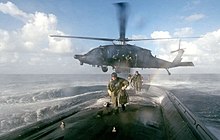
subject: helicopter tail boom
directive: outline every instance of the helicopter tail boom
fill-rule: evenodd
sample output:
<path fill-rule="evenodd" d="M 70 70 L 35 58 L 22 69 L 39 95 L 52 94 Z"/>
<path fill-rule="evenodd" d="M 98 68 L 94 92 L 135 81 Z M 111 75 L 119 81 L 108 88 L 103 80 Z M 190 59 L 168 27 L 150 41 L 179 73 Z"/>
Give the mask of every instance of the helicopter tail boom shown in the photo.
<path fill-rule="evenodd" d="M 174 63 L 176 64 L 172 63 L 171 64 L 170 68 L 174 67 L 185 66 L 193 66 L 195 65 L 191 62 L 182 62 L 178 63 Z"/>

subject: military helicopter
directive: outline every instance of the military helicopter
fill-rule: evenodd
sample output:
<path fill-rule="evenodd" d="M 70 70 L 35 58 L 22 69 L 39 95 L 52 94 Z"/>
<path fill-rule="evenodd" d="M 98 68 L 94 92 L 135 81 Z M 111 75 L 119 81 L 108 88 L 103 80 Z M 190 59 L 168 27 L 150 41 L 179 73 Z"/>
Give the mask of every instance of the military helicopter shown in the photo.
<path fill-rule="evenodd" d="M 108 70 L 108 66 L 111 66 L 115 72 L 119 73 L 122 72 L 130 72 L 130 68 L 165 68 L 170 76 L 169 68 L 177 67 L 182 66 L 193 66 L 195 65 L 191 62 L 181 62 L 183 53 L 184 53 L 184 50 L 180 48 L 180 44 L 178 50 L 172 52 L 178 52 L 178 53 L 175 59 L 171 62 L 158 58 L 157 57 L 152 55 L 150 50 L 139 47 L 134 45 L 128 44 L 127 43 L 127 42 L 132 41 L 139 41 L 154 40 L 175 39 L 179 39 L 179 37 L 173 38 L 158 38 L 136 39 L 130 39 L 125 37 L 126 30 L 127 16 L 127 3 L 116 3 L 117 7 L 118 7 L 119 19 L 119 38 L 117 39 L 107 38 L 85 37 L 76 36 L 54 35 L 49 35 L 52 37 L 73 38 L 94 40 L 109 41 L 113 44 L 100 46 L 98 47 L 93 49 L 85 54 L 80 55 L 78 54 L 74 56 L 74 58 L 79 60 L 80 61 L 80 65 L 87 64 L 94 66 L 101 67 L 101 68 L 103 72 L 107 72 Z M 198 38 L 196 37 L 180 37 L 183 38 Z"/>

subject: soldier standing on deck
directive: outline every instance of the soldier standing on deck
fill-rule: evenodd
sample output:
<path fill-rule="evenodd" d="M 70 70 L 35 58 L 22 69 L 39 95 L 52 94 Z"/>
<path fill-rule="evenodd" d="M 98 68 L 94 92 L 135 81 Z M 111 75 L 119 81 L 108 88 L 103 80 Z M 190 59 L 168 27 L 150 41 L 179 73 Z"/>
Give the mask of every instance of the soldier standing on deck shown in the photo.
<path fill-rule="evenodd" d="M 137 70 L 132 78 L 132 81 L 134 88 L 136 92 L 136 93 L 141 91 L 142 88 L 143 78 L 141 74 L 140 75 L 138 71 Z"/>
<path fill-rule="evenodd" d="M 132 89 L 133 87 L 132 79 L 132 75 L 130 74 L 128 74 L 128 78 L 127 78 L 129 82 L 129 87 L 126 89 Z"/>
<path fill-rule="evenodd" d="M 121 104 L 123 112 L 125 109 L 125 105 L 128 101 L 128 95 L 125 89 L 128 87 L 129 83 L 128 81 L 124 79 L 117 76 L 117 73 L 113 72 L 111 75 L 111 79 L 107 87 L 108 93 L 110 97 L 111 95 L 111 100 L 114 108 L 116 112 L 118 112 L 118 108 L 119 104 Z"/>

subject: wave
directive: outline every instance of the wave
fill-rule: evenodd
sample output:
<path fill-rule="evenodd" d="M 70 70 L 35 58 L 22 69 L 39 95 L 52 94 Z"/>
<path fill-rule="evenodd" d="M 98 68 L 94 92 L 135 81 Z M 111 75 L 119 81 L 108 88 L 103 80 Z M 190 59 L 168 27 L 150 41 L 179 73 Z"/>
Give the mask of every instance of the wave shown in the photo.
<path fill-rule="evenodd" d="M 20 127 L 43 119 L 48 118 L 62 112 L 72 109 L 76 110 L 80 110 L 89 106 L 92 107 L 92 105 L 96 103 L 97 99 L 106 97 L 106 86 L 89 86 L 87 87 L 81 86 L 77 87 L 72 87 L 61 89 L 55 89 L 43 92 L 38 92 L 38 93 L 16 96 L 12 96 L 1 98 L 1 104 L 0 129 L 0 134 L 7 132 Z"/>
<path fill-rule="evenodd" d="M 71 87 L 59 89 L 53 89 L 45 91 L 41 91 L 36 93 L 30 93 L 19 95 L 1 96 L 0 100 L 0 104 L 8 104 L 25 103 L 30 103 L 37 102 L 45 100 L 51 100 L 59 98 L 70 97 L 74 96 L 88 92 L 91 92 L 103 89 L 103 86 L 89 86 L 85 87 L 81 86 L 76 86 L 78 87 Z"/>

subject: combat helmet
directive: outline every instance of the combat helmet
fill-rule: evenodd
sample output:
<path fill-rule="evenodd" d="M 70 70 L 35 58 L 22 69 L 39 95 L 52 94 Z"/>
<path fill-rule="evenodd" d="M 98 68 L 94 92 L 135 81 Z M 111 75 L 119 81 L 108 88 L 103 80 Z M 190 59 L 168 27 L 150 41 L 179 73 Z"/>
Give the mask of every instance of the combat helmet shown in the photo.
<path fill-rule="evenodd" d="M 115 72 L 114 71 L 111 75 L 111 77 L 117 77 L 117 73 Z"/>

